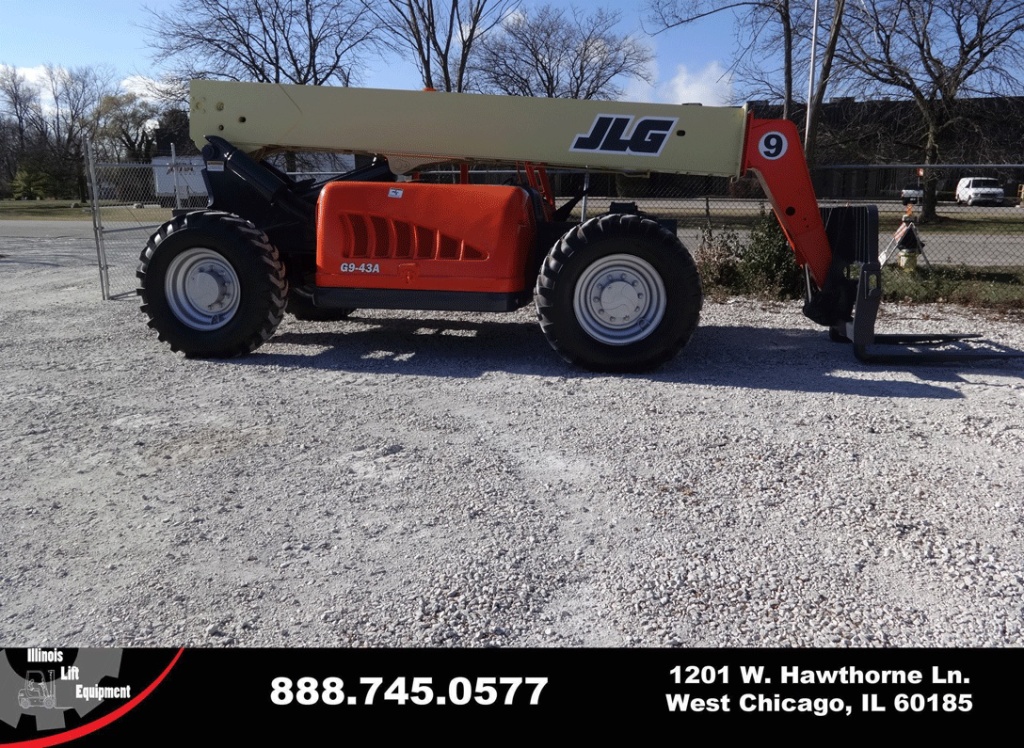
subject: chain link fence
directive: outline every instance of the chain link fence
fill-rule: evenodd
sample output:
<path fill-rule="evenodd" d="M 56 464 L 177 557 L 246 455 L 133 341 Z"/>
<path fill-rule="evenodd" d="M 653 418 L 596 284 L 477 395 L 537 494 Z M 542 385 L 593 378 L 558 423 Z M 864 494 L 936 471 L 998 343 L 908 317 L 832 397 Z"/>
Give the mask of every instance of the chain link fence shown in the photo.
<path fill-rule="evenodd" d="M 879 249 L 886 260 L 883 283 L 887 298 L 921 301 L 952 301 L 971 304 L 1024 307 L 1024 209 L 1023 205 L 1024 165 L 890 165 L 886 166 L 837 166 L 814 169 L 812 177 L 821 206 L 873 204 L 879 208 Z M 752 243 L 751 231 L 763 225 L 760 218 L 769 207 L 758 183 L 753 177 L 736 180 L 705 177 L 658 175 L 605 177 L 591 185 L 591 207 L 599 213 L 613 200 L 631 199 L 642 211 L 679 221 L 679 237 L 692 252 L 710 251 L 741 256 Z M 924 198 L 928 187 L 935 189 L 934 215 L 925 215 Z"/>
<path fill-rule="evenodd" d="M 830 166 L 813 170 L 812 176 L 821 205 L 877 204 L 880 218 L 879 250 L 888 250 L 884 284 L 888 297 L 1024 306 L 1024 209 L 1021 205 L 1024 165 L 946 165 L 923 168 L 914 164 L 882 166 Z M 750 235 L 770 210 L 756 179 L 654 174 L 632 175 L 554 171 L 549 174 L 554 192 L 563 200 L 583 192 L 586 183 L 588 193 L 572 213 L 576 220 L 608 212 L 613 202 L 632 202 L 644 213 L 677 221 L 680 240 L 693 253 L 718 245 L 739 256 L 750 243 Z M 172 208 L 204 207 L 207 200 L 200 176 L 201 164 L 194 159 L 168 156 L 148 164 L 93 163 L 90 175 L 105 299 L 134 293 L 139 255 L 150 235 L 171 216 Z M 962 180 L 994 179 L 1004 192 L 999 204 L 970 204 L 957 198 L 956 189 Z M 471 170 L 471 183 L 509 184 L 521 182 L 515 169 Z M 920 241 L 910 257 L 902 257 L 895 234 L 910 220 Z M 935 218 L 922 220 L 923 188 L 933 179 L 937 198 Z M 459 181 L 459 168 L 426 171 L 418 177 L 424 181 L 451 183 Z"/>
<path fill-rule="evenodd" d="M 932 166 L 823 167 L 813 173 L 817 193 L 827 199 L 874 202 L 880 206 L 880 250 L 889 250 L 883 285 L 888 298 L 930 301 L 946 300 L 966 303 L 1024 308 L 1024 208 L 1021 201 L 1024 182 L 1024 165 L 945 164 Z M 916 250 L 902 228 L 904 222 L 912 222 L 921 244 Z M 934 215 L 928 215 L 924 203 L 929 190 L 935 190 Z M 912 248 L 900 252 L 901 247 L 909 243 Z"/>
<path fill-rule="evenodd" d="M 118 163 L 96 162 L 91 146 L 88 151 L 91 206 L 100 266 L 101 290 L 104 300 L 134 294 L 136 287 L 136 272 L 141 252 L 149 238 L 163 223 L 170 219 L 174 208 L 198 208 L 207 205 L 207 196 L 201 173 L 203 166 L 201 157 L 179 157 L 174 152 L 154 157 L 150 163 Z"/>

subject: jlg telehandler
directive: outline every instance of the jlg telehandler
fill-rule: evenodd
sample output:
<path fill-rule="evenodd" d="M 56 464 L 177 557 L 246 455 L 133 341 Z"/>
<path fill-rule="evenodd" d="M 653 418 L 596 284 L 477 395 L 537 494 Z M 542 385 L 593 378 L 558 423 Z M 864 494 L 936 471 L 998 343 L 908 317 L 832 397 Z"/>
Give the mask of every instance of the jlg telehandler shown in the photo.
<path fill-rule="evenodd" d="M 668 361 L 687 341 L 697 326 L 703 297 L 695 262 L 671 227 L 627 207 L 581 222 L 570 219 L 579 197 L 557 206 L 544 168 L 734 176 L 752 172 L 758 177 L 800 265 L 807 269 L 806 316 L 830 329 L 833 339 L 852 342 L 858 358 L 876 358 L 874 324 L 881 295 L 876 207 L 819 208 L 793 123 L 754 119 L 745 109 L 205 81 L 191 82 L 191 136 L 203 149 L 209 208 L 177 215 L 154 234 L 141 254 L 139 291 L 149 323 L 172 349 L 195 357 L 227 357 L 250 353 L 271 337 L 287 309 L 300 319 L 342 319 L 358 308 L 508 312 L 534 301 L 543 333 L 556 351 L 573 364 L 601 371 L 643 371 Z M 481 163 L 516 163 L 528 177 L 524 186 L 448 185 L 396 181 L 396 176 L 435 163 Z M 370 165 L 325 181 L 294 180 L 264 159 L 277 150 L 353 152 L 377 156 Z M 960 336 L 917 336 L 883 342 L 940 342 Z"/>

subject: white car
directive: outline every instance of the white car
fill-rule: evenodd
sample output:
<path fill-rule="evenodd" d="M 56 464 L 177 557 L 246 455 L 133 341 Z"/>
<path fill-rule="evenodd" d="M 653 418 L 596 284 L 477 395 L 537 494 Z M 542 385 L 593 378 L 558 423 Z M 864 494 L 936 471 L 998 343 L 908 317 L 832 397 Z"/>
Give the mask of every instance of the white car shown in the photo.
<path fill-rule="evenodd" d="M 995 205 L 1002 205 L 1005 197 L 1003 188 L 998 180 L 993 178 L 968 177 L 960 180 L 956 188 L 955 199 L 958 204 L 965 204 L 969 206 L 985 203 Z"/>

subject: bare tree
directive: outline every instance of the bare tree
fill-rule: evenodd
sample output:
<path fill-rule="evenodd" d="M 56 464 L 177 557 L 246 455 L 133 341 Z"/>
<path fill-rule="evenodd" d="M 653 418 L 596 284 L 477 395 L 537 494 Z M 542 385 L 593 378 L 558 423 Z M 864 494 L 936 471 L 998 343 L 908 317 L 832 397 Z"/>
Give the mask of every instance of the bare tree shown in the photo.
<path fill-rule="evenodd" d="M 781 42 L 782 48 L 783 72 L 783 118 L 790 118 L 794 97 L 794 44 L 795 40 L 793 0 L 735 0 L 731 2 L 720 2 L 716 0 L 646 0 L 648 15 L 658 31 L 690 25 L 716 14 L 726 12 L 735 14 L 737 19 L 737 37 L 742 39 L 739 58 L 754 53 L 767 35 L 769 45 L 774 47 Z"/>
<path fill-rule="evenodd" d="M 106 96 L 116 92 L 115 74 L 113 70 L 105 67 L 91 67 L 65 68 L 46 64 L 46 88 L 52 103 L 44 117 L 46 127 L 45 140 L 49 154 L 47 172 L 55 179 L 57 196 L 77 196 L 83 198 L 87 195 L 84 165 L 85 142 L 93 138 L 98 128 L 97 105 Z"/>
<path fill-rule="evenodd" d="M 0 114 L 8 115 L 15 128 L 18 147 L 22 150 L 26 149 L 31 130 L 39 130 L 42 118 L 39 90 L 12 66 L 2 65 L 0 69 Z"/>
<path fill-rule="evenodd" d="M 147 78 L 147 84 L 145 88 L 145 98 L 155 103 L 162 109 L 172 109 L 188 111 L 189 107 L 189 87 L 190 79 L 171 73 L 165 75 L 159 79 Z"/>
<path fill-rule="evenodd" d="M 103 150 L 103 160 L 124 159 L 131 161 L 146 161 L 152 157 L 155 144 L 157 119 L 160 113 L 157 106 L 133 93 L 118 93 L 104 96 L 96 108 L 97 130 L 95 139 Z"/>
<path fill-rule="evenodd" d="M 17 130 L 12 120 L 0 114 L 0 198 L 6 197 L 11 191 L 11 185 L 17 172 L 18 161 Z"/>
<path fill-rule="evenodd" d="M 735 14 L 735 30 L 738 46 L 733 68 L 748 98 L 767 98 L 783 101 L 782 118 L 793 118 L 797 113 L 799 81 L 808 74 L 814 24 L 813 3 L 808 0 L 739 0 L 723 3 L 712 0 L 646 0 L 649 18 L 659 30 L 690 25 L 715 14 L 727 11 Z M 804 138 L 806 155 L 810 162 L 814 159 L 820 119 L 817 114 L 827 93 L 845 71 L 834 66 L 834 56 L 846 11 L 846 0 L 827 0 L 820 4 L 819 26 L 828 26 L 828 35 L 818 40 L 817 61 L 820 67 L 809 104 L 811 111 Z"/>
<path fill-rule="evenodd" d="M 568 11 L 547 4 L 529 12 L 523 11 L 509 15 L 501 26 L 481 39 L 478 78 L 483 89 L 513 95 L 583 99 L 613 99 L 621 97 L 623 91 L 617 81 L 630 78 L 650 81 L 650 66 L 654 58 L 649 47 L 633 37 L 614 32 L 621 17 L 619 13 L 599 9 L 588 15 L 574 8 Z"/>
<path fill-rule="evenodd" d="M 99 125 L 99 102 L 117 93 L 114 72 L 109 68 L 88 66 L 73 68 L 45 65 L 43 81 L 39 85 L 29 81 L 12 67 L 0 65 L 0 124 L 5 125 L 4 168 L 8 174 L 18 173 L 21 185 L 32 184 L 32 194 L 62 197 L 84 197 L 86 188 L 84 174 L 84 143 L 96 135 Z"/>
<path fill-rule="evenodd" d="M 363 55 L 375 44 L 377 36 L 372 14 L 360 0 L 177 0 L 169 10 L 148 10 L 150 21 L 147 25 L 156 63 L 172 62 L 177 66 L 176 74 L 180 79 L 205 78 L 316 85 L 331 83 L 349 85 L 360 70 Z"/>
<path fill-rule="evenodd" d="M 808 103 L 809 108 L 804 139 L 804 148 L 807 161 L 813 164 L 816 156 L 821 107 L 824 103 L 826 93 L 832 81 L 832 74 L 837 47 L 843 28 L 843 21 L 845 14 L 845 0 L 834 0 L 828 34 L 821 59 L 821 65 L 811 97 Z"/>
<path fill-rule="evenodd" d="M 98 124 L 96 117 L 96 106 L 103 98 L 116 92 L 115 74 L 111 69 L 100 67 L 89 67 L 67 68 L 46 64 L 46 86 L 53 105 L 45 119 L 48 124 L 50 146 L 59 158 L 79 158 L 82 142 L 95 134 Z"/>
<path fill-rule="evenodd" d="M 0 175 L 0 194 L 6 194 L 13 189 L 15 193 L 30 196 L 41 196 L 49 193 L 52 182 L 45 173 L 45 162 L 48 156 L 46 137 L 48 128 L 43 118 L 40 86 L 32 83 L 13 66 L 0 66 L 0 161 L 3 171 Z"/>
<path fill-rule="evenodd" d="M 451 92 L 462 92 L 469 88 L 470 63 L 479 40 L 506 17 L 519 4 L 517 0 L 419 0 L 363 0 L 378 20 L 383 30 L 401 50 L 410 56 L 419 69 L 424 87 Z"/>
<path fill-rule="evenodd" d="M 1015 0 L 863 0 L 850 6 L 836 58 L 882 95 L 908 96 L 914 103 L 922 122 L 921 151 L 925 165 L 940 162 L 943 135 L 965 124 L 959 105 L 961 97 L 1004 94 L 1021 90 L 1019 79 L 1013 74 L 1023 61 L 1022 46 L 1024 39 L 1024 6 Z M 922 220 L 936 219 L 936 175 L 930 170 L 926 170 Z"/>

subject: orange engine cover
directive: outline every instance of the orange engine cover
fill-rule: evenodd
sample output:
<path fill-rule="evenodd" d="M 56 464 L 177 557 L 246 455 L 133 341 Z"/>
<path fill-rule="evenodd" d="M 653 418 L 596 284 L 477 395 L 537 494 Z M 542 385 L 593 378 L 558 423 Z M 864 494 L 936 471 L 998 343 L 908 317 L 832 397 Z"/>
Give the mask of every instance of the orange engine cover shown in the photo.
<path fill-rule="evenodd" d="M 532 280 L 526 280 L 526 268 L 535 243 L 534 213 L 528 194 L 517 187 L 407 183 L 337 182 L 326 185 L 318 202 L 316 285 L 320 287 L 513 293 L 524 290 Z"/>

